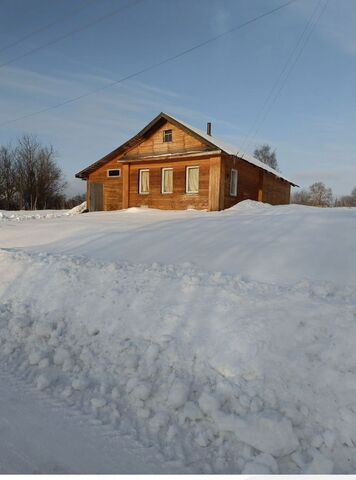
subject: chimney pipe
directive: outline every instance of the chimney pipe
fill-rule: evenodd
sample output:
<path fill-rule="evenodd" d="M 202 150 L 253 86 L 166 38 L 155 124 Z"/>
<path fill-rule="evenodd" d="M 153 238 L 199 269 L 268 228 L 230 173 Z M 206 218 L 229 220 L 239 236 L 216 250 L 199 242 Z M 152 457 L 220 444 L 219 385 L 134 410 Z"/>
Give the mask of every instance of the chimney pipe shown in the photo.
<path fill-rule="evenodd" d="M 211 122 L 208 122 L 207 125 L 207 135 L 211 136 Z"/>

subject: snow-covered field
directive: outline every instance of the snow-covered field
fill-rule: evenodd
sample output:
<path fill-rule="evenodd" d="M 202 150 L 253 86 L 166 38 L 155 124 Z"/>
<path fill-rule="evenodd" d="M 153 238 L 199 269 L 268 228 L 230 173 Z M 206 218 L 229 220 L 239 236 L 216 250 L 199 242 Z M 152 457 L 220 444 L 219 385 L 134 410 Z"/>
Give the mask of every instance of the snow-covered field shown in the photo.
<path fill-rule="evenodd" d="M 41 394 L 90 419 L 94 418 L 121 436 L 127 434 L 141 445 L 162 458 L 150 471 L 274 473 L 356 473 L 356 455 L 356 209 L 319 209 L 294 205 L 275 207 L 246 201 L 224 212 L 164 212 L 142 209 L 77 215 L 57 212 L 58 216 L 44 216 L 24 222 L 2 217 L 0 221 L 0 368 L 40 390 Z M 59 466 L 66 460 L 58 458 Z"/>

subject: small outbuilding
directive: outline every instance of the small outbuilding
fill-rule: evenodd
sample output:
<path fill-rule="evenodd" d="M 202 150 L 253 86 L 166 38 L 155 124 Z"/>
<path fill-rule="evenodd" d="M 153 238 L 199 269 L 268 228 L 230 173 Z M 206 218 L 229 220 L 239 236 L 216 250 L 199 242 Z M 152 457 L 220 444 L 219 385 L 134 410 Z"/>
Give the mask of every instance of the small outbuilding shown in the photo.
<path fill-rule="evenodd" d="M 112 210 L 124 209 L 130 207 L 145 207 L 176 210 L 192 208 L 213 211 L 226 209 L 243 200 L 248 199 L 275 204 L 289 204 L 291 186 L 297 186 L 277 171 L 256 159 L 221 141 L 211 135 L 211 123 L 208 124 L 206 133 L 195 128 L 165 113 L 161 113 L 136 135 L 119 147 L 78 173 L 76 177 L 87 181 L 87 203 L 89 211 Z"/>

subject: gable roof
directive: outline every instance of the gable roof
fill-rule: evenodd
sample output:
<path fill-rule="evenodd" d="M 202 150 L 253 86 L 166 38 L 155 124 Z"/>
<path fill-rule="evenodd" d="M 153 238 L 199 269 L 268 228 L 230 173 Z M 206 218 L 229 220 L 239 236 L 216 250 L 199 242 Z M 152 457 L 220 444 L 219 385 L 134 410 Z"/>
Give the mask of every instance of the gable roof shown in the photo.
<path fill-rule="evenodd" d="M 113 158 L 122 153 L 128 148 L 130 148 L 140 143 L 145 137 L 150 130 L 158 124 L 163 122 L 168 121 L 178 127 L 183 129 L 197 138 L 204 141 L 209 146 L 213 148 L 217 148 L 226 154 L 235 156 L 268 172 L 286 181 L 294 186 L 298 186 L 276 170 L 262 162 L 246 152 L 243 152 L 233 145 L 228 144 L 213 136 L 211 136 L 204 132 L 166 113 L 162 112 L 158 115 L 136 135 L 120 146 L 88 167 L 79 172 L 74 176 L 84 179 L 93 171 Z"/>

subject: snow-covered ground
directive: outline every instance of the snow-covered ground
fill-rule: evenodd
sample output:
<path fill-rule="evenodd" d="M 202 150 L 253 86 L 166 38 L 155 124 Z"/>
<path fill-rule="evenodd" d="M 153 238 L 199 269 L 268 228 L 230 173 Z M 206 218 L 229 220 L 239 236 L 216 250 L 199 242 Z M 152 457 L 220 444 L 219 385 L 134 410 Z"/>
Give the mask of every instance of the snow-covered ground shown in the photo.
<path fill-rule="evenodd" d="M 4 219 L 0 224 L 0 357 L 2 366 L 62 405 L 95 419 L 120 435 L 128 434 L 143 446 L 163 454 L 160 467 L 171 471 L 257 473 L 356 473 L 356 350 L 356 209 L 320 209 L 292 205 L 276 207 L 246 201 L 225 212 L 164 212 L 142 209 L 40 218 L 24 223 Z"/>
<path fill-rule="evenodd" d="M 18 222 L 26 220 L 41 219 L 58 218 L 58 217 L 75 215 L 83 212 L 86 208 L 86 202 L 83 203 L 71 209 L 65 210 L 18 210 L 14 211 L 4 210 L 0 210 L 0 223 L 12 221 Z"/>
<path fill-rule="evenodd" d="M 44 393 L 37 391 L 10 375 L 0 371 L 0 474 L 19 473 L 48 473 L 52 474 L 63 473 L 167 473 L 171 472 L 184 473 L 184 469 L 172 464 L 162 463 L 162 456 L 152 447 L 144 447 L 130 437 L 121 437 L 118 432 L 109 427 L 103 428 L 100 422 L 51 399 Z"/>

